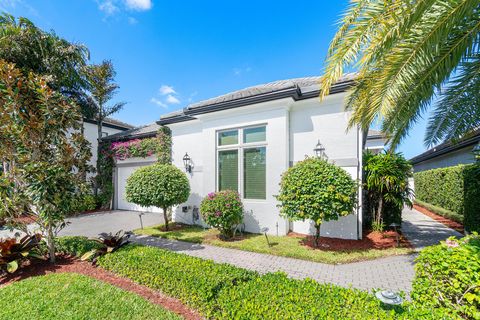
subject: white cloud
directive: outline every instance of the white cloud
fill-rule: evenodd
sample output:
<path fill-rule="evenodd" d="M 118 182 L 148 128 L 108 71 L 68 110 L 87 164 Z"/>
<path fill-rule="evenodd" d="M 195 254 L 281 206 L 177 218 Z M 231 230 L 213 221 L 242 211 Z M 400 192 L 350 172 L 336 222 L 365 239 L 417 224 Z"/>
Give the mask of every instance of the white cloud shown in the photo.
<path fill-rule="evenodd" d="M 151 98 L 150 102 L 155 104 L 161 107 L 166 109 L 167 107 L 168 109 L 168 105 L 159 100 L 155 98 Z"/>
<path fill-rule="evenodd" d="M 179 104 L 180 102 L 180 100 L 174 96 L 170 94 L 169 94 L 166 99 L 166 102 L 170 104 Z"/>
<path fill-rule="evenodd" d="M 234 76 L 240 76 L 241 74 L 248 73 L 253 70 L 252 69 L 250 66 L 246 66 L 246 67 L 239 68 L 239 67 L 233 69 L 233 72 Z"/>
<path fill-rule="evenodd" d="M 100 2 L 99 1 L 98 7 L 100 10 L 104 12 L 108 15 L 112 15 L 120 11 L 120 9 L 115 4 L 113 0 L 105 0 Z"/>
<path fill-rule="evenodd" d="M 162 85 L 159 90 L 160 94 L 163 95 L 173 94 L 177 94 L 173 87 L 171 86 L 166 85 Z"/>
<path fill-rule="evenodd" d="M 150 0 L 125 0 L 125 4 L 127 8 L 135 10 L 142 11 L 148 10 L 152 8 L 152 1 Z"/>
<path fill-rule="evenodd" d="M 133 17 L 128 17 L 128 22 L 130 25 L 134 25 L 138 23 L 138 20 Z"/>

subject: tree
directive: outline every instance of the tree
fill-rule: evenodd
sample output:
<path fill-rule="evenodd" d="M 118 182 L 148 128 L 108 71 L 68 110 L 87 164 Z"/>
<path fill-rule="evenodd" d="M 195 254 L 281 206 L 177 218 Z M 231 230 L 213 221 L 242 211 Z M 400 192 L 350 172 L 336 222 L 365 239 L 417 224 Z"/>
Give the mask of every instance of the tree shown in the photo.
<path fill-rule="evenodd" d="M 480 4 L 478 0 L 399 0 L 378 0 L 374 1 L 356 0 L 347 10 L 340 27 L 332 41 L 328 52 L 325 73 L 321 81 L 321 97 L 326 96 L 332 84 L 340 78 L 346 68 L 353 66 L 358 67 L 358 78 L 346 106 L 354 111 L 349 125 L 359 125 L 366 131 L 377 118 L 382 121 L 383 131 L 391 135 L 391 143 L 394 148 L 408 132 L 409 128 L 420 118 L 442 86 L 452 84 L 443 96 L 444 102 L 432 116 L 426 142 L 430 144 L 445 137 L 451 137 L 469 132 L 478 125 L 480 117 L 478 105 L 478 85 L 480 70 L 479 56 L 480 44 Z M 463 104 L 470 97 L 476 101 Z M 452 114 L 457 114 L 452 118 L 448 118 Z"/>
<path fill-rule="evenodd" d="M 21 17 L 17 19 L 9 14 L 4 13 L 0 15 L 0 58 L 8 62 L 13 63 L 27 75 L 30 72 L 40 75 L 46 76 L 46 80 L 50 88 L 71 98 L 82 107 L 82 114 L 88 118 L 91 113 L 84 99 L 84 90 L 86 86 L 86 79 L 82 72 L 89 57 L 89 52 L 85 45 L 73 43 L 59 37 L 53 32 L 46 32 L 38 28 L 27 18 Z"/>
<path fill-rule="evenodd" d="M 177 205 L 187 201 L 190 193 L 190 188 L 188 178 L 184 172 L 172 165 L 168 164 L 156 164 L 144 167 L 137 170 L 127 179 L 126 192 L 126 197 L 128 201 L 144 207 L 155 206 L 163 209 L 165 224 L 165 229 L 169 231 L 169 224 L 168 211 L 171 206 Z"/>
<path fill-rule="evenodd" d="M 37 215 L 37 222 L 47 239 L 51 262 L 55 262 L 55 247 L 54 238 L 59 229 L 64 225 L 64 219 L 76 190 L 82 184 L 77 168 L 81 167 L 85 159 L 77 157 L 79 147 L 84 139 L 80 131 L 81 114 L 78 106 L 61 94 L 54 91 L 48 86 L 48 80 L 44 77 L 30 73 L 26 76 L 12 64 L 0 59 L 0 158 L 9 164 L 9 170 L 4 173 L 5 185 L 5 192 L 2 192 L 2 201 L 11 203 L 7 209 L 18 208 L 17 216 L 25 210 Z M 20 208 L 11 202 L 16 200 L 8 194 L 13 186 L 15 193 L 25 200 Z"/>
<path fill-rule="evenodd" d="M 114 79 L 116 74 L 112 62 L 107 60 L 98 65 L 91 65 L 86 70 L 86 76 L 88 83 L 88 89 L 90 93 L 86 98 L 93 111 L 93 117 L 97 123 L 97 138 L 98 142 L 97 149 L 97 154 L 99 155 L 101 151 L 101 143 L 103 122 L 106 118 L 122 109 L 125 104 L 124 102 L 120 102 L 108 105 L 108 103 L 116 93 L 119 87 L 114 81 Z M 98 157 L 96 166 L 97 174 L 101 171 L 101 166 L 100 157 Z M 95 195 L 98 195 L 98 183 L 95 183 Z"/>
<path fill-rule="evenodd" d="M 200 211 L 203 218 L 210 226 L 217 228 L 225 239 L 228 239 L 234 236 L 234 227 L 242 222 L 243 218 L 243 204 L 237 191 L 229 190 L 221 190 L 223 191 L 209 193 L 202 201 L 200 205 Z"/>
<path fill-rule="evenodd" d="M 405 204 L 412 206 L 411 198 L 413 195 L 413 190 L 409 187 L 408 178 L 412 177 L 412 165 L 399 153 L 395 153 L 387 152 L 375 155 L 367 151 L 364 155 L 363 159 L 364 165 L 364 187 L 367 192 L 367 202 L 366 206 L 372 215 L 373 221 L 373 229 L 377 231 L 383 231 L 384 221 L 399 223 L 401 222 L 401 212 Z"/>
<path fill-rule="evenodd" d="M 354 208 L 356 196 L 357 188 L 356 184 L 347 172 L 341 168 L 327 162 L 327 161 L 314 158 L 307 158 L 287 170 L 282 176 L 280 187 L 280 192 L 277 198 L 280 202 L 281 214 L 286 217 L 294 221 L 299 220 L 312 220 L 316 229 L 315 240 L 315 244 L 318 248 L 318 243 L 320 236 L 320 230 L 321 224 L 325 221 L 338 220 L 339 217 L 351 214 Z"/>

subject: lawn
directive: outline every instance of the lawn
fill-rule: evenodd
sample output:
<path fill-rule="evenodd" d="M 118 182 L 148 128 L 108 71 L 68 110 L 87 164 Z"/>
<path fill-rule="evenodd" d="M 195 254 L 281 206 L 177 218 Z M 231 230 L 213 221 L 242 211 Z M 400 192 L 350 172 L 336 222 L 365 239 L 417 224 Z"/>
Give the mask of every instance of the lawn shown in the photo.
<path fill-rule="evenodd" d="M 264 235 L 252 234 L 245 234 L 242 240 L 228 241 L 223 241 L 218 238 L 218 231 L 214 229 L 204 229 L 198 226 L 193 226 L 174 224 L 173 227 L 178 229 L 166 232 L 161 230 L 163 225 L 154 226 L 147 228 L 135 230 L 135 233 L 140 234 L 153 236 L 196 243 L 200 243 L 254 252 L 263 253 L 325 263 L 336 264 L 375 259 L 382 257 L 413 253 L 412 249 L 403 247 L 399 248 L 375 249 L 360 249 L 336 251 L 321 249 L 313 249 L 302 244 L 302 238 L 286 236 L 268 236 L 272 246 L 268 246 Z"/>
<path fill-rule="evenodd" d="M 47 319 L 51 320 L 82 319 L 179 319 L 182 318 L 158 306 L 153 304 L 134 294 L 124 291 L 113 286 L 82 275 L 71 273 L 63 273 L 34 277 L 13 283 L 0 288 L 0 302 L 1 308 L 0 319 Z"/>

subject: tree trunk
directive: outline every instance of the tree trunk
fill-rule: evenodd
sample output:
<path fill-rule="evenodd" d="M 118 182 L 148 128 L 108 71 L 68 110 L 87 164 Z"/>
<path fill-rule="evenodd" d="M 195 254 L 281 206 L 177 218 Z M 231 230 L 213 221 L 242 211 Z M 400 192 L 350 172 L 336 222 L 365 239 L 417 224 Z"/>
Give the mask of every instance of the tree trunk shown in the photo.
<path fill-rule="evenodd" d="M 320 231 L 321 224 L 315 224 L 316 233 L 315 234 L 315 247 L 319 247 Z"/>
<path fill-rule="evenodd" d="M 379 226 L 382 221 L 383 211 L 383 199 L 382 195 L 379 199 L 378 207 L 377 210 L 377 214 L 376 221 Z"/>
<path fill-rule="evenodd" d="M 97 178 L 100 173 L 101 164 L 100 159 L 101 144 L 103 121 L 103 117 L 101 113 L 102 112 L 100 112 L 97 118 L 97 151 L 96 149 L 97 154 L 96 169 L 96 174 Z M 98 186 L 98 177 L 95 182 L 94 194 L 97 196 L 99 187 Z"/>
<path fill-rule="evenodd" d="M 163 211 L 165 223 L 165 230 L 167 231 L 169 230 L 168 219 L 168 208 L 163 208 Z"/>
<path fill-rule="evenodd" d="M 52 228 L 52 224 L 49 222 L 47 226 L 47 231 L 48 235 L 47 235 L 49 255 L 50 261 L 53 265 L 55 262 L 55 248 L 54 237 Z"/>

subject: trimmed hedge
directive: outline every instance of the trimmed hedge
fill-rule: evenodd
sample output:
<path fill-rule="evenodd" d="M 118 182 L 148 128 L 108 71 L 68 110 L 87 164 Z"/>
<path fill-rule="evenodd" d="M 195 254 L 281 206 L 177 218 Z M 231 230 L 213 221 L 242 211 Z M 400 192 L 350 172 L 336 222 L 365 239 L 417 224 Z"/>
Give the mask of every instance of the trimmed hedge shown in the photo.
<path fill-rule="evenodd" d="M 415 186 L 415 194 L 417 199 L 428 204 L 443 208 L 462 216 L 465 229 L 470 232 L 475 231 L 480 231 L 480 165 L 472 164 L 474 165 L 460 165 L 451 167 L 435 169 L 419 172 L 414 174 Z"/>
<path fill-rule="evenodd" d="M 463 224 L 463 216 L 459 214 L 449 210 L 436 206 L 430 204 L 417 199 L 416 200 L 415 198 L 414 203 L 425 208 L 434 213 L 452 220 Z"/>
<path fill-rule="evenodd" d="M 478 235 L 474 235 L 458 240 L 451 238 L 438 245 L 423 249 L 416 261 L 417 262 L 415 266 L 416 274 L 413 285 L 412 299 L 417 303 L 429 308 L 447 308 L 452 311 L 458 313 L 459 317 L 471 319 L 480 319 L 480 239 Z"/>
<path fill-rule="evenodd" d="M 163 250 L 158 248 L 130 245 L 99 259 L 98 264 L 106 269 L 179 299 L 202 312 L 207 318 L 220 319 L 385 319 L 449 319 L 450 317 L 440 309 L 430 310 L 419 308 L 407 302 L 401 306 L 390 309 L 385 307 L 372 295 L 356 289 L 347 289 L 332 285 L 320 284 L 312 280 L 296 280 L 287 278 L 284 274 L 276 273 L 263 275 L 226 264 L 218 264 L 211 261 Z"/>

